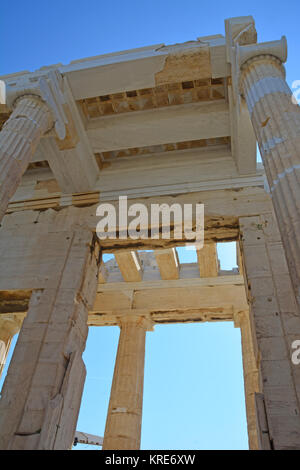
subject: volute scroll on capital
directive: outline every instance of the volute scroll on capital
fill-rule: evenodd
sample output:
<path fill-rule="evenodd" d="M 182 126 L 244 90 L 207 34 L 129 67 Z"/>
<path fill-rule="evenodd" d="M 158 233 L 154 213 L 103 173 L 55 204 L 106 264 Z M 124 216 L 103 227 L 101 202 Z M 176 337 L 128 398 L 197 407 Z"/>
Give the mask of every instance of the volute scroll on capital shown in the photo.
<path fill-rule="evenodd" d="M 66 136 L 68 120 L 65 113 L 64 108 L 66 104 L 63 88 L 63 78 L 58 70 L 50 70 L 46 74 L 35 76 L 28 74 L 16 79 L 5 84 L 5 105 L 10 109 L 14 109 L 22 97 L 34 97 L 47 105 L 51 113 L 53 120 L 53 125 L 46 133 L 51 133 L 53 128 L 59 140 L 64 140 Z"/>
<path fill-rule="evenodd" d="M 262 56 L 272 56 L 278 59 L 282 63 L 286 62 L 287 58 L 287 41 L 285 35 L 279 40 L 255 44 L 243 45 L 236 44 L 236 51 L 237 63 L 240 68 L 248 61 L 257 57 Z"/>

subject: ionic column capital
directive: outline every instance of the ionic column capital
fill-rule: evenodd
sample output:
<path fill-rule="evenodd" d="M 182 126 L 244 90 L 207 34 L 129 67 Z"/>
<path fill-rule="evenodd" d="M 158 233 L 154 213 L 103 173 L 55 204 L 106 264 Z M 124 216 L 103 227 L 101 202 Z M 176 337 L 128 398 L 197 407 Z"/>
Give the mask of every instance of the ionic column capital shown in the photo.
<path fill-rule="evenodd" d="M 287 56 L 287 44 L 286 37 L 282 36 L 280 40 L 255 44 L 242 45 L 236 44 L 236 50 L 237 66 L 242 67 L 247 61 L 252 60 L 261 59 L 261 57 L 265 57 L 266 61 L 275 58 L 281 64 L 286 62 Z"/>
<path fill-rule="evenodd" d="M 283 35 L 282 40 L 265 43 L 243 46 L 236 45 L 236 72 L 235 81 L 238 91 L 241 96 L 245 97 L 245 80 L 253 68 L 259 68 L 261 78 L 267 78 L 273 80 L 285 80 L 285 70 L 283 63 L 286 61 L 287 53 L 286 39 Z M 273 83 L 268 83 L 271 88 Z"/>
<path fill-rule="evenodd" d="M 251 16 L 232 18 L 225 20 L 226 38 L 226 52 L 227 60 L 231 65 L 232 88 L 234 104 L 239 112 L 240 104 L 240 95 L 243 95 L 243 83 L 246 73 L 253 63 L 260 61 L 267 63 L 274 63 L 280 71 L 281 76 L 285 77 L 285 73 L 282 64 L 287 60 L 287 42 L 284 35 L 280 40 L 261 43 L 257 43 L 257 34 L 254 21 Z"/>
<path fill-rule="evenodd" d="M 63 80 L 61 74 L 56 70 L 52 70 L 44 74 L 35 76 L 31 74 L 25 75 L 19 78 L 14 81 L 10 81 L 5 84 L 4 100 L 7 107 L 12 110 L 17 110 L 19 105 L 23 100 L 29 98 L 35 100 L 42 105 L 47 105 L 51 115 L 49 122 L 49 128 L 46 132 L 52 131 L 53 127 L 57 136 L 62 141 L 66 136 L 66 126 L 68 122 L 64 109 L 66 102 L 63 90 Z"/>

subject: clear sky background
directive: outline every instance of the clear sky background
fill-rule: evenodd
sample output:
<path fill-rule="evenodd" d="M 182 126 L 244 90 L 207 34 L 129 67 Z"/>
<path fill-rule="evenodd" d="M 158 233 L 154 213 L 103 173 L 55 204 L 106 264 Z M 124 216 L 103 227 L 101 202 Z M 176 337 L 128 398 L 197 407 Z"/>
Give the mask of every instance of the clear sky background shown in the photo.
<path fill-rule="evenodd" d="M 299 34 L 300 0 L 253 0 L 249 2 L 234 1 L 168 0 L 111 1 L 89 0 L 15 0 L 15 2 L 2 1 L 0 25 L 0 75 L 25 70 L 32 71 L 46 65 L 61 63 L 66 64 L 75 59 L 160 43 L 171 44 L 192 40 L 202 36 L 224 33 L 224 19 L 232 16 L 254 15 L 260 42 L 278 39 L 283 35 L 287 36 L 289 53 L 287 65 L 287 79 L 290 85 L 300 79 L 299 60 Z M 241 358 L 240 335 L 230 322 L 213 324 L 157 326 L 154 332 L 147 333 L 142 444 L 143 449 L 247 449 L 247 441 Z M 88 373 L 77 430 L 103 435 L 118 338 L 118 328 L 91 328 L 84 356 Z M 234 265 L 235 249 L 231 244 L 228 248 L 219 247 L 219 253 L 224 269 L 229 269 Z M 180 250 L 180 258 L 187 263 L 193 253 Z"/>

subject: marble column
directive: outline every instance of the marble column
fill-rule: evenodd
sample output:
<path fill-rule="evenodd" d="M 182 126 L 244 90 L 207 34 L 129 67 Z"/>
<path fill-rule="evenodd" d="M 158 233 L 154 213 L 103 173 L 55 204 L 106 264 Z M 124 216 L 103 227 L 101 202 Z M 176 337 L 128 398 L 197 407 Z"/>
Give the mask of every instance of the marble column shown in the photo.
<path fill-rule="evenodd" d="M 46 133 L 53 134 L 60 141 L 64 141 L 69 131 L 71 116 L 65 97 L 63 78 L 58 70 L 51 70 L 42 75 L 26 74 L 14 80 L 6 80 L 0 102 L 13 112 L 4 124 L 0 133 L 0 222 L 7 208 L 10 199 L 15 192 L 41 138 Z"/>
<path fill-rule="evenodd" d="M 44 133 L 52 128 L 53 122 L 50 110 L 46 103 L 38 96 L 34 95 L 25 95 L 16 99 L 12 114 L 5 123 L 0 133 L 0 222 L 5 213 L 10 199 L 14 194 L 41 138 Z"/>
<path fill-rule="evenodd" d="M 247 104 L 255 132 L 266 173 L 275 212 L 293 284 L 295 294 L 298 305 L 300 308 L 300 108 L 293 98 L 291 91 L 285 80 L 285 71 L 282 64 L 286 58 L 286 49 L 285 38 L 280 41 L 248 46 L 239 46 L 237 53 L 237 58 L 240 68 L 239 84 L 241 93 Z"/>
<path fill-rule="evenodd" d="M 151 323 L 148 319 L 138 316 L 129 315 L 120 319 L 120 335 L 109 405 L 106 423 L 103 446 L 103 450 L 138 450 L 140 447 L 142 416 L 143 393 L 144 371 L 145 347 L 146 331 L 151 329 Z"/>

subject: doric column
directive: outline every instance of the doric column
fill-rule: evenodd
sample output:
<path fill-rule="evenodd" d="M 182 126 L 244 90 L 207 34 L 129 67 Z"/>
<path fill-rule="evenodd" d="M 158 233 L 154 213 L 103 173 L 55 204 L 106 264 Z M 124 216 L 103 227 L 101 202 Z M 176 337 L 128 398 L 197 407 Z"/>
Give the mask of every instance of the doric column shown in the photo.
<path fill-rule="evenodd" d="M 88 332 L 88 311 L 93 305 L 98 283 L 97 276 L 99 265 L 99 246 L 93 234 L 88 231 L 63 231 L 58 239 L 59 253 L 56 270 L 51 273 L 44 289 L 33 291 L 27 315 L 22 326 L 14 352 L 2 390 L 0 402 L 0 450 L 68 450 L 72 445 L 74 437 L 86 372 L 82 357 Z"/>
<path fill-rule="evenodd" d="M 146 331 L 151 328 L 151 322 L 147 319 L 143 317 L 129 315 L 120 320 L 120 335 L 112 385 L 103 444 L 103 450 L 138 450 L 140 447 L 142 416 L 144 369 Z"/>
<path fill-rule="evenodd" d="M 14 111 L 4 125 L 0 133 L 0 222 L 5 212 L 10 199 L 14 194 L 42 136 L 53 128 L 59 140 L 63 140 L 66 136 L 67 119 L 64 110 L 65 102 L 62 90 L 62 79 L 58 71 L 52 71 L 41 77 L 23 77 L 18 81 L 8 84 L 4 94 L 5 105 Z"/>
<path fill-rule="evenodd" d="M 285 73 L 282 63 L 286 58 L 285 41 L 283 40 L 263 49 L 257 46 L 242 46 L 238 48 L 238 58 L 241 69 L 240 78 L 240 90 L 246 101 L 259 146 L 281 235 L 291 275 L 297 302 L 300 308 L 300 158 L 300 107 L 293 102 L 291 92 L 285 80 Z"/>
<path fill-rule="evenodd" d="M 235 316 L 234 321 L 235 326 L 240 328 L 241 334 L 242 352 L 244 383 L 246 408 L 247 422 L 248 436 L 249 446 L 250 450 L 258 450 L 258 443 L 256 422 L 255 399 L 255 393 L 260 391 L 259 386 L 259 374 L 256 362 L 250 320 L 249 315 L 249 311 L 241 311 Z"/>
<path fill-rule="evenodd" d="M 14 335 L 18 332 L 21 326 L 22 322 L 22 318 L 12 314 L 13 315 L 2 314 L 0 317 L 0 377 L 1 377 L 6 361 L 7 356 L 9 351 L 10 345 Z"/>

